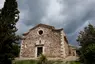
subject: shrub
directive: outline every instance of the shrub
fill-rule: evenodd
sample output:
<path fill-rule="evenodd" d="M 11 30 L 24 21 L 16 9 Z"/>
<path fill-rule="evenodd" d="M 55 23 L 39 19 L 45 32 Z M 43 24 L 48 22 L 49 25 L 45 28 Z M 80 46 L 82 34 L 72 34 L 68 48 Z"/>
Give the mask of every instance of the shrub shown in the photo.
<path fill-rule="evenodd" d="M 41 54 L 38 59 L 38 64 L 47 64 L 47 59 L 45 55 Z"/>

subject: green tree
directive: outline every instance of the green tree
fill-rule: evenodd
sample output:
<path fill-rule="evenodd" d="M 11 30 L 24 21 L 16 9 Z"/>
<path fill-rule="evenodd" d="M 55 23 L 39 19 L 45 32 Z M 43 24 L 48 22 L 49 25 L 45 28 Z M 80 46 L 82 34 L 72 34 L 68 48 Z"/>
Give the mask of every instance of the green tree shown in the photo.
<path fill-rule="evenodd" d="M 18 8 L 16 0 L 5 0 L 4 6 L 0 11 L 0 64 L 11 64 L 12 59 L 15 57 L 15 53 L 14 55 L 15 51 L 15 47 L 13 47 L 19 43 L 17 43 L 19 39 L 19 35 L 18 37 L 15 33 L 17 30 L 17 28 L 15 27 L 17 20 L 18 22 L 19 16 L 19 12 L 17 8 Z"/>
<path fill-rule="evenodd" d="M 81 31 L 79 35 L 77 40 L 79 43 L 81 47 L 79 50 L 80 52 L 80 61 L 81 61 L 85 64 L 95 64 L 95 27 L 93 25 L 89 24 L 88 26 L 84 28 L 84 31 Z"/>

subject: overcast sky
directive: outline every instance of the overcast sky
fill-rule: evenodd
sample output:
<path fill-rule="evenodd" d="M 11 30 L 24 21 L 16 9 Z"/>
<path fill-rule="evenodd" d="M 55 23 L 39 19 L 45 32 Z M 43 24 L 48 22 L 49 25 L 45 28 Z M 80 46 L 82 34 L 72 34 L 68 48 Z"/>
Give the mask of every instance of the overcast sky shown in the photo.
<path fill-rule="evenodd" d="M 63 28 L 66 34 L 70 44 L 77 45 L 78 43 L 77 44 L 76 39 L 80 31 L 81 30 L 90 23 L 94 25 L 95 25 L 95 0 L 18 0 L 18 5 L 20 12 L 20 18 L 16 26 L 17 26 L 18 30 L 17 34 L 21 34 L 20 35 L 25 32 L 26 32 L 31 28 L 36 25 L 40 23 L 48 24 L 56 27 L 57 28 Z M 0 0 L 0 8 L 2 8 L 4 1 L 5 0 Z"/>

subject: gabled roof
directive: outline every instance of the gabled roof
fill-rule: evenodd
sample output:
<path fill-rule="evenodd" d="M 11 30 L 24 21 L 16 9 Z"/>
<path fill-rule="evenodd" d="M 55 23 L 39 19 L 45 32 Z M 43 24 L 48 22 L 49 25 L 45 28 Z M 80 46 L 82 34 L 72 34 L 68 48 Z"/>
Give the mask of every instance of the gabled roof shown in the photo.
<path fill-rule="evenodd" d="M 55 27 L 53 26 L 48 25 L 44 24 L 39 24 L 34 27 L 29 30 L 32 30 L 40 26 L 45 27 L 51 29 L 55 29 Z"/>
<path fill-rule="evenodd" d="M 55 27 L 53 26 L 48 25 L 44 24 L 39 24 L 29 30 L 28 32 L 23 34 L 23 35 L 27 35 L 30 31 L 40 26 L 43 27 L 51 29 L 54 31 L 59 31 L 63 30 L 63 28 L 59 29 L 55 29 Z"/>

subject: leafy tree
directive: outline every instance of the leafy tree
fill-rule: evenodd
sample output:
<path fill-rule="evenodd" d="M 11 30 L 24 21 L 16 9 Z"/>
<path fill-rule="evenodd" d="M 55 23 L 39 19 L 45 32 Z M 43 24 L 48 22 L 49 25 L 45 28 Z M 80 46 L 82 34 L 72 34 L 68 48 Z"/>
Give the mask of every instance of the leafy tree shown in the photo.
<path fill-rule="evenodd" d="M 18 7 L 17 4 L 16 0 L 5 0 L 4 6 L 0 11 L 0 64 L 11 64 L 11 60 L 15 57 L 14 51 L 15 53 L 15 49 L 14 45 L 15 47 L 18 43 L 16 42 L 19 40 L 19 36 L 18 36 L 14 33 L 18 30 L 17 29 L 15 26 L 17 21 L 18 21 L 19 17 L 19 12 L 17 8 Z"/>
<path fill-rule="evenodd" d="M 95 64 L 95 27 L 93 25 L 89 24 L 88 26 L 84 28 L 84 31 L 81 31 L 79 36 L 78 37 L 77 41 L 78 41 L 81 47 L 79 50 L 80 52 L 80 59 L 83 63 L 88 64 Z"/>

